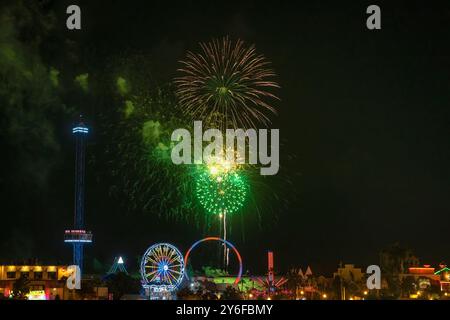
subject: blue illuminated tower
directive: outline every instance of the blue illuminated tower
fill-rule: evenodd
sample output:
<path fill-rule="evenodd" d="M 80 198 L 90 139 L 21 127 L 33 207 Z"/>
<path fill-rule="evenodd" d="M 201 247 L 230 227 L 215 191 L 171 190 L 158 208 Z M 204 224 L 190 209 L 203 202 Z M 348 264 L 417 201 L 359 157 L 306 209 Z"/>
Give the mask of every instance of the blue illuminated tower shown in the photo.
<path fill-rule="evenodd" d="M 92 232 L 84 230 L 84 209 L 85 187 L 85 163 L 86 141 L 89 130 L 85 125 L 81 115 L 78 123 L 73 127 L 72 132 L 75 137 L 76 144 L 75 155 L 75 194 L 74 217 L 74 225 L 73 229 L 67 230 L 65 232 L 64 242 L 73 244 L 73 264 L 80 266 L 81 273 L 83 269 L 83 246 L 87 243 L 92 243 Z"/>

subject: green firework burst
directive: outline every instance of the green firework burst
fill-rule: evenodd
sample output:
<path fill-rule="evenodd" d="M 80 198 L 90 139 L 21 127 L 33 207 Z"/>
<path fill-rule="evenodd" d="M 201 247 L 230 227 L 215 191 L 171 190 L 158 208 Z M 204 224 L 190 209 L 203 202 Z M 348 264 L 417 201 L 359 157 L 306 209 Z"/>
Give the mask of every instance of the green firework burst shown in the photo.
<path fill-rule="evenodd" d="M 213 174 L 208 170 L 201 168 L 196 178 L 196 195 L 202 207 L 210 214 L 217 215 L 226 213 L 227 214 L 233 214 L 239 211 L 244 205 L 248 192 L 248 185 L 245 177 L 237 172 L 232 171 L 219 174 Z"/>

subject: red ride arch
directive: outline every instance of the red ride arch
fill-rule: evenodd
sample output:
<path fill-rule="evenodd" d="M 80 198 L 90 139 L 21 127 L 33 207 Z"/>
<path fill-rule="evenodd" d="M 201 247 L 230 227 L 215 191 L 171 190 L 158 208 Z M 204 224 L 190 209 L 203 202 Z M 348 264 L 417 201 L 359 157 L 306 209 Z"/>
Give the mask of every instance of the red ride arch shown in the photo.
<path fill-rule="evenodd" d="M 185 266 L 187 266 L 188 260 L 188 258 L 192 250 L 199 244 L 203 242 L 210 241 L 219 241 L 227 245 L 232 248 L 236 255 L 238 259 L 239 265 L 239 272 L 234 282 L 234 285 L 238 284 L 241 279 L 243 266 L 242 268 L 242 259 L 240 254 L 233 244 L 228 241 L 218 237 L 206 237 L 206 238 L 199 240 L 192 245 L 188 250 L 185 255 L 184 260 Z"/>

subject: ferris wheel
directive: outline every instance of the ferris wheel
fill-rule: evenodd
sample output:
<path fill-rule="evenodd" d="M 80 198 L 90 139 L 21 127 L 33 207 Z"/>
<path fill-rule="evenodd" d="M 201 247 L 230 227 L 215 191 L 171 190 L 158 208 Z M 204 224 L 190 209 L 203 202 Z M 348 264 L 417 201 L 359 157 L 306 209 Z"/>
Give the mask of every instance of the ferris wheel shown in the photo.
<path fill-rule="evenodd" d="M 157 243 L 148 248 L 141 261 L 141 274 L 144 284 L 143 282 L 144 287 L 150 288 L 154 291 L 174 291 L 182 282 L 184 274 L 184 260 L 182 255 L 178 249 L 172 245 L 167 243 Z"/>

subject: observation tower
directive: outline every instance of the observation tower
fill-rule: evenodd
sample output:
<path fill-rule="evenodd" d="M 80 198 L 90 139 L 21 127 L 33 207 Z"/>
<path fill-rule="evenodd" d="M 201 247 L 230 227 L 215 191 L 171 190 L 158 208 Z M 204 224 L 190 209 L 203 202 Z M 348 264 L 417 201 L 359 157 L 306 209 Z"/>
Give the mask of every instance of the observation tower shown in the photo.
<path fill-rule="evenodd" d="M 85 164 L 86 142 L 89 131 L 85 124 L 82 116 L 80 116 L 79 120 L 72 129 L 72 133 L 75 137 L 75 194 L 74 217 L 74 224 L 72 229 L 65 230 L 64 242 L 73 244 L 73 264 L 79 266 L 82 275 L 83 267 L 83 249 L 84 245 L 92 242 L 93 235 L 90 231 L 86 231 L 84 227 L 84 210 L 85 188 Z"/>

